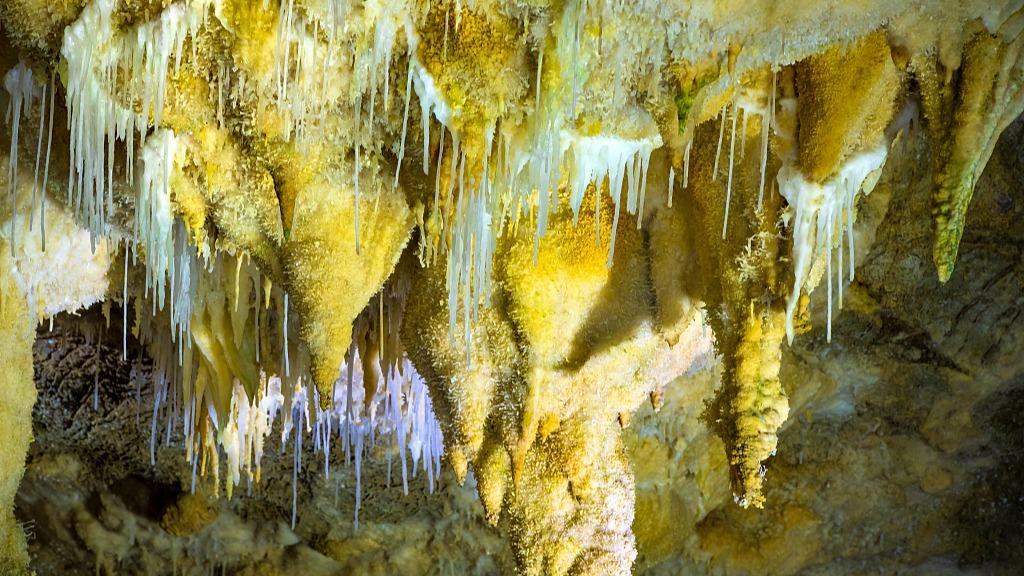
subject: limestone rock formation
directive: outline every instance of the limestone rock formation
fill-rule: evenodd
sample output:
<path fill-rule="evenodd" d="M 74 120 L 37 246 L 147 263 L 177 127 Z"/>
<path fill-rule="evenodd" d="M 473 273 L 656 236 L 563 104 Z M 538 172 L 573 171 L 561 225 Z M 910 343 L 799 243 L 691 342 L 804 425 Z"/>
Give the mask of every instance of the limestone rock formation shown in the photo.
<path fill-rule="evenodd" d="M 977 277 L 953 274 L 958 255 L 971 240 L 972 198 L 1004 132 L 1024 109 L 1024 13 L 1019 2 L 976 0 L 907 4 L 873 0 L 802 2 L 509 1 L 181 0 L 159 2 L 0 0 L 4 167 L 0 174 L 0 347 L 7 362 L 0 416 L 13 448 L 0 459 L 0 569 L 30 570 L 24 532 L 10 513 L 20 479 L 29 471 L 18 505 L 45 512 L 48 540 L 81 543 L 67 558 L 115 573 L 137 557 L 143 572 L 162 572 L 185 556 L 194 572 L 215 567 L 218 547 L 198 549 L 191 535 L 206 534 L 225 547 L 220 567 L 271 574 L 296 561 L 313 573 L 355 569 L 382 554 L 395 570 L 418 574 L 427 564 L 480 573 L 623 574 L 638 568 L 790 573 L 857 556 L 816 532 L 859 495 L 827 484 L 848 466 L 872 486 L 865 462 L 851 458 L 804 477 L 803 450 L 827 462 L 815 416 L 851 437 L 867 423 L 856 411 L 887 416 L 864 440 L 884 429 L 913 429 L 893 443 L 901 490 L 913 484 L 932 497 L 967 484 L 948 463 L 965 441 L 942 429 L 943 414 L 966 418 L 964 408 L 899 392 L 889 414 L 874 360 L 886 353 L 915 354 L 973 407 L 1009 378 L 1015 364 L 998 357 L 1016 319 L 960 309 L 1002 336 L 983 352 L 949 339 L 962 318 L 936 314 L 933 280 L 973 291 Z M 36 354 L 43 339 L 60 358 L 71 348 L 95 349 L 95 381 L 89 397 L 80 368 L 34 387 L 29 363 L 38 326 Z M 437 541 L 424 550 L 380 548 L 388 538 L 421 541 L 431 529 L 465 534 L 470 550 L 501 550 L 490 563 Z M 379 501 L 401 478 L 402 496 L 441 492 L 419 520 L 379 519 L 390 509 Z M 981 228 L 994 242 L 1016 242 L 1015 191 L 997 197 L 1001 212 Z M 900 536 L 923 559 L 968 549 Z M 34 424 L 46 434 L 26 465 L 36 387 L 45 394 Z M 992 169 L 1019 187 L 1020 157 L 999 160 Z M 88 445 L 128 455 L 122 468 L 90 457 Z M 337 529 L 340 492 L 350 495 L 352 528 Z M 55 571 L 63 552 L 33 550 L 40 565 Z M 914 495 L 902 501 L 943 507 L 953 500 Z M 932 523 L 954 522 L 949 510 L 920 513 Z M 150 509 L 128 497 L 149 482 Z M 917 251 L 931 245 L 929 280 Z M 260 533 L 252 523 L 273 516 L 277 527 Z M 687 528 L 674 536 L 669 525 L 677 511 Z M 812 502 L 798 487 L 835 498 Z M 933 313 L 929 321 L 910 321 L 915 309 Z M 786 557 L 787 537 L 805 546 Z M 252 547 L 225 544 L 235 532 Z M 973 460 L 959 470 L 992 471 Z M 998 422 L 1001 405 L 984 412 Z"/>

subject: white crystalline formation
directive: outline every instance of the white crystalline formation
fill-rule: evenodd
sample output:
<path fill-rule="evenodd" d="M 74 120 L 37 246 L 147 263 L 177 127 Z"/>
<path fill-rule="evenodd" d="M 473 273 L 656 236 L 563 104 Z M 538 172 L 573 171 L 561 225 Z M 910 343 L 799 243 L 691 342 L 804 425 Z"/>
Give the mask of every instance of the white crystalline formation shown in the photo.
<path fill-rule="evenodd" d="M 839 293 L 839 306 L 842 307 L 842 292 L 844 273 L 844 254 L 848 250 L 849 281 L 853 280 L 855 269 L 855 245 L 853 231 L 855 216 L 855 204 L 858 193 L 869 194 L 874 187 L 887 155 L 887 145 L 882 145 L 847 160 L 832 178 L 821 184 L 807 181 L 794 164 L 786 164 L 780 170 L 778 176 L 779 192 L 789 203 L 788 216 L 792 223 L 794 283 L 787 300 L 786 329 L 788 341 L 792 343 L 794 335 L 794 317 L 802 290 L 812 291 L 819 280 L 811 276 L 812 267 L 820 258 L 825 260 L 827 284 L 827 338 L 831 340 L 831 328 L 833 292 L 833 257 L 838 260 L 835 270 L 835 280 Z"/>
<path fill-rule="evenodd" d="M 151 460 L 155 461 L 159 411 L 163 405 L 168 440 L 175 420 L 182 422 L 187 457 L 195 468 L 200 449 L 216 461 L 221 449 L 226 456 L 228 488 L 259 479 L 264 442 L 281 412 L 282 445 L 293 440 L 296 470 L 299 466 L 303 433 L 312 435 L 314 449 L 323 453 L 325 475 L 329 475 L 331 437 L 337 432 L 348 460 L 354 455 L 358 478 L 364 452 L 384 437 L 394 444 L 402 464 L 403 488 L 408 491 L 406 452 L 411 454 L 414 474 L 421 462 L 432 490 L 440 469 L 441 433 L 423 382 L 406 359 L 399 371 L 377 375 L 384 387 L 366 391 L 357 353 L 342 366 L 331 409 L 323 412 L 301 376 L 293 376 L 288 340 L 288 295 L 284 294 L 282 374 L 265 377 L 254 398 L 236 380 L 227 417 L 196 396 L 191 370 L 191 322 L 201 267 L 214 265 L 207 251 L 191 245 L 183 223 L 175 217 L 173 179 L 184 163 L 191 136 L 162 127 L 168 73 L 181 67 L 186 40 L 195 38 L 217 4 L 214 0 L 187 0 L 168 4 L 154 20 L 118 31 L 111 24 L 117 0 L 92 0 L 64 33 L 62 46 L 70 136 L 70 169 L 66 207 L 89 232 L 92 260 L 81 254 L 85 231 L 70 229 L 60 212 L 52 224 L 66 230 L 47 248 L 45 240 L 17 242 L 18 209 L 2 231 L 19 251 L 20 281 L 47 315 L 91 303 L 105 294 L 106 243 L 119 236 L 145 267 L 145 294 L 155 311 L 169 305 L 173 345 L 155 345 L 154 396 L 151 429 Z M 402 30 L 409 52 L 395 186 L 404 160 L 412 92 L 418 96 L 422 123 L 424 174 L 431 170 L 431 123 L 441 124 L 436 164 L 440 167 L 446 146 L 452 159 L 444 183 L 438 168 L 428 231 L 444 239 L 450 331 L 455 336 L 459 311 L 468 356 L 472 325 L 490 296 L 494 251 L 506 223 L 528 213 L 536 216 L 535 250 L 545 233 L 550 212 L 557 209 L 559 185 L 567 183 L 570 207 L 577 219 L 590 184 L 598 188 L 596 243 L 601 244 L 600 210 L 605 182 L 615 210 L 608 250 L 608 266 L 613 262 L 618 221 L 623 209 L 643 223 L 651 154 L 664 143 L 652 116 L 641 108 L 621 113 L 629 128 L 585 135 L 575 129 L 578 98 L 587 81 L 581 76 L 580 29 L 585 9 L 567 10 L 555 55 L 561 63 L 562 86 L 547 93 L 542 88 L 543 49 L 538 54 L 535 109 L 519 124 L 495 118 L 482 128 L 483 150 L 465 150 L 458 114 L 417 56 L 418 37 L 405 2 L 367 1 L 356 16 L 339 0 L 299 12 L 290 0 L 280 3 L 273 104 L 283 114 L 283 137 L 301 143 L 316 125 L 323 126 L 330 106 L 345 100 L 355 108 L 354 171 L 356 247 L 359 251 L 359 168 L 366 161 L 379 91 L 388 112 L 390 64 Z M 852 231 L 857 193 L 869 193 L 886 153 L 884 146 L 850 159 L 835 177 L 821 185 L 807 182 L 789 158 L 779 173 L 778 184 L 792 211 L 794 284 L 787 305 L 787 335 L 793 340 L 793 316 L 802 290 L 814 289 L 813 262 L 824 258 L 828 276 L 829 332 L 831 336 L 832 260 L 836 256 L 840 304 L 847 248 L 851 280 L 855 255 Z M 775 122 L 775 79 L 766 104 L 737 96 L 721 115 L 714 173 L 717 178 L 727 119 L 730 124 L 729 164 L 723 237 L 728 224 L 738 116 L 759 115 L 762 119 L 759 207 L 764 193 L 769 133 Z M 15 206 L 19 125 L 37 100 L 44 120 L 49 89 L 49 127 L 52 131 L 54 89 L 37 86 L 30 70 L 21 64 L 5 76 L 4 86 L 11 97 L 12 144 L 7 192 Z M 127 187 L 134 191 L 135 207 L 132 233 L 113 230 L 114 152 L 119 141 L 127 147 Z M 26 263 L 44 252 L 48 269 L 60 269 L 53 261 L 77 259 L 94 264 L 80 283 L 82 294 L 58 297 L 47 291 L 55 282 Z M 51 137 L 46 132 L 46 161 L 42 162 L 43 120 L 36 135 L 36 164 L 28 222 L 35 222 L 36 192 L 43 200 L 38 222 L 42 234 Z M 222 123 L 224 92 L 231 75 L 223 70 L 217 79 L 218 117 Z M 350 80 L 332 72 L 342 57 L 352 59 Z M 467 155 L 482 160 L 482 174 L 466 174 Z M 688 187 L 690 145 L 686 142 L 682 187 Z M 200 426 L 213 427 L 217 437 L 203 430 L 201 447 L 196 434 Z M 669 207 L 676 175 L 673 168 L 669 178 Z M 661 54 L 644 54 L 646 60 L 659 65 Z M 350 53 L 345 42 L 369 48 Z M 349 18 L 362 18 L 364 26 L 348 25 Z M 425 247 L 427 265 L 437 255 Z M 126 261 L 124 299 L 128 298 Z"/>
<path fill-rule="evenodd" d="M 232 396 L 230 418 L 220 428 L 218 439 L 227 457 L 227 487 L 229 496 L 244 474 L 250 484 L 259 480 L 265 440 L 270 433 L 279 414 L 283 417 L 281 427 L 281 447 L 287 446 L 292 439 L 295 473 L 301 465 L 303 435 L 312 435 L 314 451 L 322 454 L 325 479 L 330 479 L 330 449 L 335 435 L 344 451 L 346 464 L 355 462 L 356 488 L 355 493 L 356 505 L 354 522 L 357 528 L 361 491 L 362 462 L 365 454 L 379 442 L 386 442 L 389 485 L 392 457 L 400 459 L 403 491 L 408 494 L 409 457 L 413 479 L 421 467 L 427 476 L 428 490 L 432 493 L 440 473 L 443 453 L 442 435 L 424 382 L 406 359 L 384 379 L 385 385 L 373 391 L 366 390 L 358 351 L 350 361 L 343 364 L 335 388 L 333 405 L 327 411 L 320 408 L 318 395 L 315 390 L 311 399 L 309 389 L 300 378 L 288 397 L 282 391 L 282 379 L 275 376 L 266 378 L 256 398 L 251 400 L 237 381 Z M 298 479 L 293 476 L 293 490 Z M 296 504 L 293 492 L 293 509 Z"/>

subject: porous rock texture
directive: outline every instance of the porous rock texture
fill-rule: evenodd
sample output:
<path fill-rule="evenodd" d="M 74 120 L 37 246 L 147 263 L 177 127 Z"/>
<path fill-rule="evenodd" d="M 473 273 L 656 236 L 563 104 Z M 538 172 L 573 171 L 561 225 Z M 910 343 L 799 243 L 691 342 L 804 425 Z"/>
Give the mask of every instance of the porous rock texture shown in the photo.
<path fill-rule="evenodd" d="M 1018 560 L 1002 542 L 1021 508 L 972 506 L 1017 466 L 999 442 L 1013 442 L 1021 128 L 1010 124 L 1024 109 L 1024 12 L 1018 2 L 682 2 L 390 2 L 191 0 L 156 2 L 7 0 L 0 3 L 6 151 L 1 212 L 0 345 L 11 362 L 3 422 L 15 447 L 0 463 L 0 553 L 14 572 L 28 569 L 22 531 L 7 515 L 29 437 L 27 363 L 32 326 L 105 300 L 82 320 L 62 319 L 37 339 L 37 436 L 18 501 L 26 521 L 48 518 L 32 551 L 41 570 L 166 570 L 337 571 L 619 574 L 635 570 L 795 573 L 804 570 L 918 569 L 928 573 L 975 562 L 996 571 Z M 379 462 L 391 444 L 375 444 L 378 411 L 406 416 L 431 497 L 393 517 Z M 321 427 L 337 416 L 348 462 L 355 434 L 355 499 L 347 471 L 328 474 Z M 278 429 L 260 418 L 281 408 L 283 429 L 261 465 L 262 441 Z M 51 251 L 73 256 L 38 266 L 49 212 Z M 966 526 L 999 535 L 965 539 Z M 907 510 L 905 524 L 892 525 L 893 510 Z M 92 351 L 92 397 L 84 368 Z M 291 499 L 292 529 L 280 524 Z"/>
<path fill-rule="evenodd" d="M 1019 350 L 1024 330 L 1019 322 L 1021 214 L 1024 209 L 1024 121 L 1016 121 L 1002 137 L 976 190 L 974 216 L 968 219 L 958 269 L 947 284 L 921 271 L 930 266 L 928 164 L 913 160 L 926 154 L 927 140 L 920 132 L 903 143 L 860 216 L 864 260 L 829 345 L 818 327 L 782 351 L 780 371 L 794 414 L 779 433 L 779 455 L 771 460 L 763 510 L 734 506 L 724 445 L 700 420 L 717 387 L 724 366 L 710 354 L 665 388 L 658 411 L 645 404 L 622 433 L 625 454 L 636 480 L 636 510 L 632 525 L 639 552 L 634 571 L 641 574 L 860 574 L 877 572 L 919 574 L 1013 574 L 1023 560 L 1016 536 L 1024 517 L 1024 495 L 1020 485 L 1024 391 Z M 135 360 L 123 363 L 100 314 L 94 312 L 40 331 L 34 350 L 39 399 L 34 414 L 36 439 L 17 501 L 17 517 L 26 525 L 36 573 L 87 574 L 99 565 L 116 573 L 170 573 L 171 564 L 188 574 L 220 568 L 238 574 L 303 573 L 499 574 L 514 569 L 509 545 L 487 523 L 473 493 L 447 474 L 438 495 L 402 497 L 398 487 L 378 491 L 365 507 L 360 532 L 351 532 L 351 475 L 340 467 L 325 484 L 312 453 L 301 475 L 298 528 L 286 527 L 291 468 L 287 457 L 269 457 L 260 487 L 229 502 L 187 492 L 189 472 L 173 447 L 160 447 L 156 468 L 148 466 L 148 360 L 141 360 L 141 405 L 129 372 Z M 363 483 L 384 485 L 383 465 L 368 467 Z M 95 377 L 99 375 L 99 410 L 92 407 Z"/>

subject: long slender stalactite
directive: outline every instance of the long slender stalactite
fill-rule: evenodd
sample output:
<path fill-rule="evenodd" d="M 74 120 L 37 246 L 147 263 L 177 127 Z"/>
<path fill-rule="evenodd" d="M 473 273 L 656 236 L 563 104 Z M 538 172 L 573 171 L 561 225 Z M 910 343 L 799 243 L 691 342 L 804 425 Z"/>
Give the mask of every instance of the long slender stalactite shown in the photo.
<path fill-rule="evenodd" d="M 130 348 L 147 357 L 146 459 L 155 470 L 165 447 L 177 448 L 189 497 L 257 498 L 270 444 L 289 457 L 290 530 L 301 530 L 314 468 L 328 485 L 339 461 L 354 468 L 352 530 L 358 530 L 363 502 L 401 483 L 403 497 L 422 473 L 427 493 L 441 492 L 448 473 L 477 493 L 486 521 L 507 537 L 516 571 L 528 574 L 626 574 L 637 560 L 636 480 L 623 438 L 647 400 L 657 409 L 678 381 L 713 363 L 721 371 L 717 387 L 698 402 L 701 425 L 715 434 L 728 469 L 729 490 L 739 507 L 770 508 L 774 465 L 803 396 L 787 360 L 822 326 L 826 345 L 841 346 L 843 310 L 866 305 L 858 274 L 893 191 L 882 177 L 907 165 L 905 148 L 924 138 L 921 166 L 928 165 L 933 273 L 951 282 L 976 187 L 1003 133 L 1024 108 L 1024 15 L 1019 2 L 973 0 L 916 6 L 872 0 L 850 3 L 757 0 L 744 7 L 715 3 L 587 0 L 531 1 L 174 0 L 165 2 L 0 0 L 3 129 L 0 183 L 0 348 L 7 363 L 1 421 L 16 445 L 0 459 L 0 561 L 22 571 L 29 565 L 23 535 L 10 513 L 31 437 L 33 329 L 96 305 L 119 332 L 121 360 L 127 363 Z M 387 486 L 362 481 L 369 461 L 387 463 Z M 98 370 L 92 405 L 102 404 Z"/>

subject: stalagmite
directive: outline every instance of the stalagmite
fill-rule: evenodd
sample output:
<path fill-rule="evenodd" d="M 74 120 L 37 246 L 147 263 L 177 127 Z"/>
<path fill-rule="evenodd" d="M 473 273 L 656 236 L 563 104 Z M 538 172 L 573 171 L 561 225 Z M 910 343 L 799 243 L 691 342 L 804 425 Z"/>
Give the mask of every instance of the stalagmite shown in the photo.
<path fill-rule="evenodd" d="M 13 513 L 16 492 L 24 470 L 25 457 L 32 439 L 32 408 L 36 400 L 36 391 L 33 383 L 32 350 L 34 327 L 28 302 L 18 288 L 11 272 L 14 268 L 7 248 L 0 246 L 0 305 L 0 347 L 6 368 L 0 372 L 0 382 L 4 391 L 4 401 L 0 403 L 0 425 L 7 440 L 5 449 L 0 456 L 0 569 L 13 573 L 28 565 L 29 557 L 24 533 Z"/>

